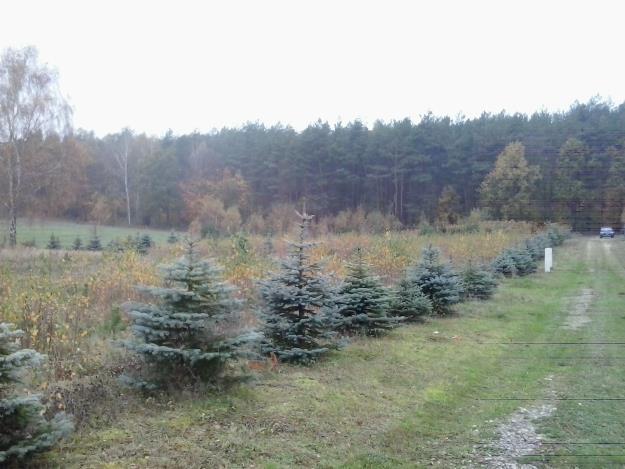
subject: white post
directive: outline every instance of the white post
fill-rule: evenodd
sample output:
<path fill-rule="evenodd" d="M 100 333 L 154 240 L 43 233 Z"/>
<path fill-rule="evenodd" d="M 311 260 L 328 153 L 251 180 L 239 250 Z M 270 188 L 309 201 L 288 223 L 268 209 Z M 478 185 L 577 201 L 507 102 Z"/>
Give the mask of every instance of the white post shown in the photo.
<path fill-rule="evenodd" d="M 553 265 L 553 259 L 552 248 L 545 248 L 545 257 L 544 255 L 545 263 L 545 272 L 551 272 Z"/>

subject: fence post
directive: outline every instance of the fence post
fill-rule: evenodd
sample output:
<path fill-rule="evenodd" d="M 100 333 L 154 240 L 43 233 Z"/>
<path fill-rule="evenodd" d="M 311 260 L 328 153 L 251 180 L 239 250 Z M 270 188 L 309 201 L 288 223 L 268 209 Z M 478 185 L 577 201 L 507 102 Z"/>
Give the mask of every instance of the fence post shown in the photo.
<path fill-rule="evenodd" d="M 552 248 L 545 248 L 545 257 L 544 255 L 545 263 L 545 272 L 551 272 L 553 265 L 553 257 Z"/>

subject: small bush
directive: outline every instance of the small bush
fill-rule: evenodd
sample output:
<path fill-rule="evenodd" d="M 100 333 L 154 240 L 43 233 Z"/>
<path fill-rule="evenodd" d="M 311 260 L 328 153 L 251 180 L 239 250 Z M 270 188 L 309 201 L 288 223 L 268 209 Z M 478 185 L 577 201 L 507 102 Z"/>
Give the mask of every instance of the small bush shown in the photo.
<path fill-rule="evenodd" d="M 37 244 L 36 245 L 36 241 L 33 237 L 33 239 L 26 241 L 25 241 L 21 243 L 23 247 L 30 248 L 36 248 Z"/>
<path fill-rule="evenodd" d="M 73 242 L 72 245 L 72 249 L 76 251 L 81 250 L 83 247 L 83 243 L 81 238 L 80 237 L 76 237 Z"/>

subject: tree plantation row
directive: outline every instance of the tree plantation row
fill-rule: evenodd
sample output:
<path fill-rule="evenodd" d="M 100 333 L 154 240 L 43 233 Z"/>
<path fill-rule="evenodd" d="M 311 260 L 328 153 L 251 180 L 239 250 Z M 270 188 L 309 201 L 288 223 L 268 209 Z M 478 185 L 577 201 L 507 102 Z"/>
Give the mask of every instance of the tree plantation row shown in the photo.
<path fill-rule="evenodd" d="M 417 321 L 432 314 L 449 315 L 454 305 L 465 299 L 488 299 L 497 285 L 496 274 L 509 276 L 533 273 L 545 247 L 562 244 L 564 237 L 556 228 L 526 239 L 520 246 L 506 249 L 487 267 L 470 262 L 459 272 L 448 262 L 443 261 L 439 250 L 429 245 L 395 286 L 388 288 L 371 272 L 361 247 L 356 248 L 347 267 L 347 276 L 338 283 L 323 273 L 321 265 L 310 256 L 315 244 L 307 239 L 306 232 L 312 217 L 303 212 L 299 225 L 299 239 L 289 244 L 289 251 L 276 272 L 260 283 L 261 302 L 257 320 L 247 325 L 241 319 L 242 302 L 230 284 L 224 281 L 216 263 L 199 258 L 197 241 L 186 241 L 183 258 L 163 268 L 161 286 L 138 287 L 145 301 L 126 304 L 131 333 L 114 342 L 116 348 L 126 349 L 133 357 L 131 366 L 122 366 L 117 374 L 124 384 L 147 392 L 162 390 L 171 393 L 189 386 L 218 382 L 233 372 L 232 363 L 269 357 L 276 362 L 287 362 L 311 365 L 331 350 L 340 349 L 351 335 L 380 336 L 403 323 Z M 18 346 L 25 333 L 4 322 L 0 327 L 0 422 L 5 436 L 0 447 L 0 462 L 22 461 L 34 454 L 48 449 L 72 430 L 72 422 L 62 411 L 47 420 L 40 398 L 34 395 L 23 396 L 16 385 L 25 369 L 38 367 L 44 357 L 40 353 Z"/>
<path fill-rule="evenodd" d="M 35 49 L 6 50 L 0 61 L 0 196 L 5 203 L 0 208 L 9 219 L 6 241 L 15 246 L 18 219 L 23 216 L 68 219 L 92 223 L 138 225 L 169 228 L 186 228 L 191 223 L 204 234 L 234 233 L 242 229 L 255 233 L 282 233 L 289 228 L 293 206 L 306 200 L 310 209 L 319 215 L 319 223 L 331 231 L 366 230 L 373 232 L 425 223 L 449 226 L 479 207 L 490 217 L 520 220 L 548 220 L 568 223 L 576 230 L 592 230 L 601 225 L 619 226 L 625 198 L 625 105 L 614 106 L 597 98 L 562 113 L 538 112 L 532 115 L 485 114 L 474 119 L 424 116 L 417 123 L 408 119 L 376 123 L 369 127 L 358 121 L 333 125 L 320 121 L 299 132 L 284 125 L 267 126 L 251 123 L 238 128 L 226 128 L 202 134 L 149 136 L 130 129 L 100 138 L 85 130 L 72 131 L 69 106 L 58 90 L 58 74 L 39 62 Z"/>

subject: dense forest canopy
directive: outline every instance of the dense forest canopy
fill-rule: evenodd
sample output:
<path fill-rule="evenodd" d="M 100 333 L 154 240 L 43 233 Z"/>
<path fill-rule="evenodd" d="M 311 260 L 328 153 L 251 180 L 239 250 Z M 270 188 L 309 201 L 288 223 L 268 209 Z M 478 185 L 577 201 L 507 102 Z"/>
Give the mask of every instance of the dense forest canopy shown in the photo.
<path fill-rule="evenodd" d="M 594 229 L 603 224 L 619 227 L 625 199 L 625 104 L 616 106 L 597 98 L 561 113 L 538 112 L 530 116 L 504 113 L 457 119 L 427 115 L 416 123 L 408 119 L 376 123 L 369 127 L 358 121 L 333 125 L 320 121 L 299 132 L 288 126 L 250 123 L 241 127 L 177 136 L 170 133 L 159 139 L 127 130 L 100 138 L 83 130 L 61 137 L 54 134 L 42 134 L 30 141 L 25 166 L 46 169 L 32 172 L 36 177 L 24 177 L 23 215 L 43 217 L 59 217 L 99 223 L 119 223 L 165 227 L 185 227 L 195 219 L 208 230 L 231 232 L 246 227 L 260 231 L 270 229 L 267 221 L 306 199 L 309 210 L 320 217 L 359 212 L 390 216 L 408 227 L 423 221 L 451 223 L 478 207 L 496 217 L 569 222 L 578 230 Z"/>

